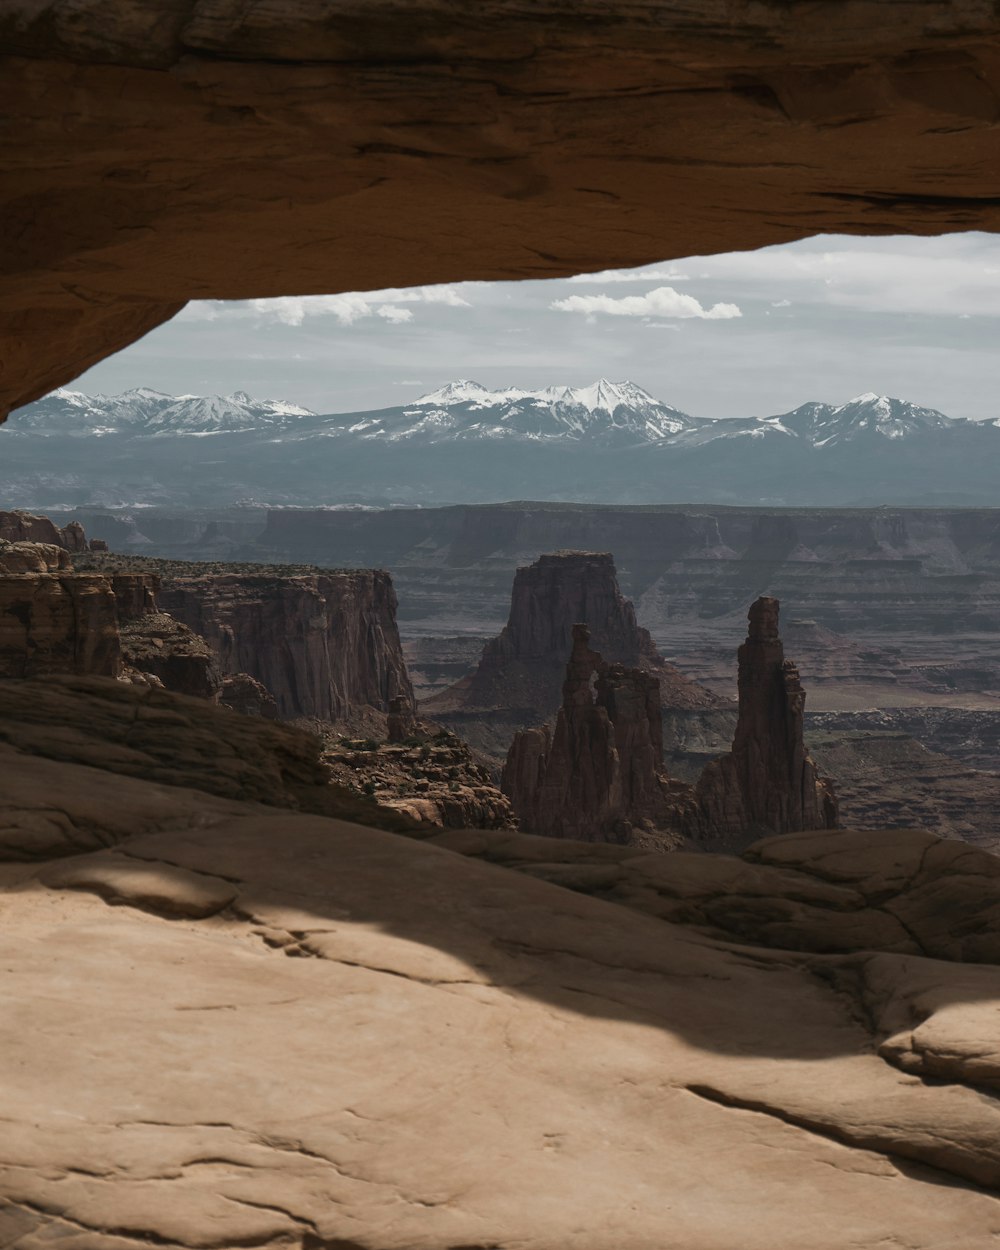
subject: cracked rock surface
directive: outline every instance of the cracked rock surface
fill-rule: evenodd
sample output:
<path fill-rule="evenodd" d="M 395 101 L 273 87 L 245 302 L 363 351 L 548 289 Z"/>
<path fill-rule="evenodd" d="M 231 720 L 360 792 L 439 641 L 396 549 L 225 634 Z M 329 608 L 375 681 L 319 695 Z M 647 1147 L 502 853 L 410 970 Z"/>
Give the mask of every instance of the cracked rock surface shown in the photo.
<path fill-rule="evenodd" d="M 973 849 L 917 834 L 804 833 L 757 843 L 743 860 L 681 853 L 665 856 L 505 832 L 447 831 L 422 841 L 315 815 L 254 805 L 73 764 L 74 791 L 91 775 L 90 820 L 101 824 L 99 777 L 120 829 L 102 848 L 39 863 L 0 863 L 2 1147 L 0 1151 L 0 1245 L 37 1250 L 59 1241 L 70 1250 L 241 1246 L 395 1250 L 636 1247 L 645 1250 L 845 1250 L 850 1247 L 964 1250 L 1000 1244 L 1000 955 L 1000 863 Z M 39 784 L 50 759 L 4 756 L 4 782 L 17 769 Z M 818 916 L 840 937 L 821 947 Z M 854 916 L 851 942 L 832 920 Z"/>

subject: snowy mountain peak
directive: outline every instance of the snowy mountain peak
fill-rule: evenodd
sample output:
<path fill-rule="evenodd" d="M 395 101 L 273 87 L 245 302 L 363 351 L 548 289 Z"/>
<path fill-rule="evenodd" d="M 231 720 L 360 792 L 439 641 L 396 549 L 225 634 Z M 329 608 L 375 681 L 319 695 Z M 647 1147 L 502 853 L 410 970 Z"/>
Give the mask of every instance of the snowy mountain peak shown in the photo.
<path fill-rule="evenodd" d="M 491 390 L 474 381 L 466 380 L 453 381 L 419 398 L 414 406 L 433 405 L 446 406 L 469 403 L 494 406 L 525 400 L 582 408 L 589 412 L 600 411 L 611 413 L 618 407 L 646 407 L 651 405 L 663 408 L 669 408 L 632 381 L 613 382 L 602 378 L 590 385 L 576 388 L 569 386 L 553 386 L 532 390 L 513 387 Z"/>
<path fill-rule="evenodd" d="M 403 420 L 354 422 L 350 431 L 365 439 L 450 441 L 481 440 L 513 440 L 545 442 L 557 439 L 615 445 L 637 445 L 664 440 L 694 424 L 693 419 L 657 399 L 630 380 L 615 382 L 602 378 L 586 387 L 552 386 L 540 389 L 507 388 L 491 390 L 472 380 L 455 380 L 425 395 L 403 410 Z"/>
<path fill-rule="evenodd" d="M 904 439 L 916 432 L 941 429 L 960 423 L 935 410 L 922 407 L 898 398 L 867 392 L 839 405 L 811 403 L 803 406 L 782 418 L 794 433 L 820 448 L 872 437 L 895 440 Z"/>
<path fill-rule="evenodd" d="M 44 434 L 87 435 L 187 435 L 196 436 L 283 427 L 291 420 L 314 415 L 310 410 L 283 400 L 255 400 L 244 391 L 238 391 L 229 396 L 171 395 L 146 387 L 137 387 L 116 395 L 88 394 L 61 388 L 16 413 L 12 428 Z"/>
<path fill-rule="evenodd" d="M 876 404 L 887 405 L 891 402 L 889 397 L 879 395 L 873 392 L 866 392 L 849 400 L 844 404 L 840 406 L 841 410 L 847 408 L 862 405 Z"/>
<path fill-rule="evenodd" d="M 448 405 L 479 401 L 485 397 L 500 393 L 490 391 L 477 382 L 469 380 L 457 380 L 447 383 L 438 389 L 420 397 L 415 403 L 422 405 L 429 404 Z"/>

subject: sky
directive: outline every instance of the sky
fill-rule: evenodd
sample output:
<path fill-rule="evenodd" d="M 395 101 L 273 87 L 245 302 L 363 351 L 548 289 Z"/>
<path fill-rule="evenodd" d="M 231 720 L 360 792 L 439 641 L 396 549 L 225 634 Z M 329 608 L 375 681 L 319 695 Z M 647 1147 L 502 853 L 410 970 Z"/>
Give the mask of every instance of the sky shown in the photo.
<path fill-rule="evenodd" d="M 785 412 L 809 400 L 840 403 L 867 391 L 896 396 L 959 418 L 1000 417 L 1000 236 L 969 233 L 932 238 L 823 236 L 752 252 L 688 258 L 645 267 L 542 281 L 479 283 L 237 302 L 193 301 L 171 321 L 81 376 L 72 388 L 109 394 L 144 385 L 173 394 L 228 394 L 240 389 L 260 398 L 286 399 L 320 412 L 352 412 L 404 404 L 450 380 L 471 379 L 490 387 L 582 386 L 601 378 L 634 381 L 668 404 L 692 415 L 714 417 L 762 416 Z"/>

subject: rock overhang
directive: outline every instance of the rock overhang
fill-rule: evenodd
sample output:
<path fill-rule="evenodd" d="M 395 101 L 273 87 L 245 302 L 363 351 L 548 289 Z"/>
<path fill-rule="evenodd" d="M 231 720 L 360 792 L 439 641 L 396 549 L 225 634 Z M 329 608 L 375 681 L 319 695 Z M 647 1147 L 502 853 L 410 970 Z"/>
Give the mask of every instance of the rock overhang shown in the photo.
<path fill-rule="evenodd" d="M 480 278 L 536 278 L 781 242 L 822 232 L 929 234 L 1000 227 L 1000 187 L 992 129 L 1000 112 L 1000 18 L 991 3 L 916 2 L 895 5 L 891 24 L 874 0 L 853 4 L 704 6 L 492 3 L 469 13 L 441 2 L 337 5 L 285 0 L 250 7 L 210 0 L 103 6 L 17 0 L 3 16 L 5 111 L 20 120 L 1 150 L 12 188 L 2 204 L 10 241 L 0 314 L 8 349 L 0 401 L 11 408 L 42 394 L 171 317 L 188 299 L 264 297 Z"/>

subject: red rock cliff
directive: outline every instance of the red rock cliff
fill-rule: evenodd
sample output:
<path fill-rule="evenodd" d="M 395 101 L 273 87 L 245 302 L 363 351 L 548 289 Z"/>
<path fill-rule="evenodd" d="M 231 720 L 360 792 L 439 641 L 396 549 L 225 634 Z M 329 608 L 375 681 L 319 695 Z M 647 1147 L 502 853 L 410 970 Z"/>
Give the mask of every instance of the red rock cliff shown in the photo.
<path fill-rule="evenodd" d="M 57 673 L 117 677 L 121 671 L 122 657 L 113 590 L 108 579 L 99 575 L 47 572 L 0 573 L 0 677 L 23 678 Z"/>
<path fill-rule="evenodd" d="M 402 653 L 396 621 L 396 599 L 389 573 L 378 570 L 351 570 L 283 575 L 245 571 L 171 577 L 164 581 L 159 606 L 207 640 L 224 675 L 246 673 L 261 682 L 274 697 L 281 717 L 308 716 L 334 720 L 348 716 L 355 707 L 370 706 L 387 712 L 391 700 L 401 696 L 412 706 L 413 696 Z"/>
<path fill-rule="evenodd" d="M 61 528 L 46 517 L 20 511 L 0 511 L 0 540 L 11 542 L 29 542 L 53 545 L 72 552 L 82 552 L 88 547 L 83 527 L 77 521 Z"/>

